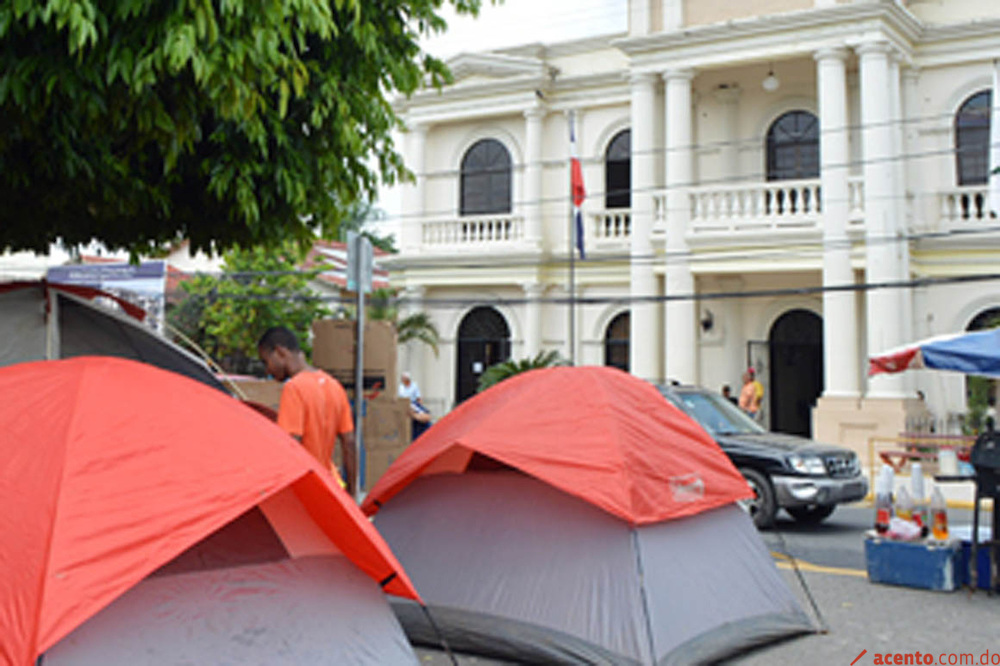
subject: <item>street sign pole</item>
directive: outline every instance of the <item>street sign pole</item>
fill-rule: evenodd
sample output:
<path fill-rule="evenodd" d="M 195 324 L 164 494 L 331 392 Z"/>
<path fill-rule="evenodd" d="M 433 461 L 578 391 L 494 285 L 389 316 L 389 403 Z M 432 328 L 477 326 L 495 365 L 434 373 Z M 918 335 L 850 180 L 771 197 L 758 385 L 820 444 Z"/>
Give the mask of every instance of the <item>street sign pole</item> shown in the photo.
<path fill-rule="evenodd" d="M 372 284 L 373 252 L 371 243 L 366 237 L 355 232 L 348 232 L 348 248 L 347 289 L 355 291 L 357 314 L 356 318 L 357 330 L 354 401 L 355 405 L 355 466 L 353 484 L 356 500 L 361 490 L 361 470 L 363 446 L 363 419 L 366 409 L 363 384 L 364 372 L 365 293 L 370 292 Z"/>

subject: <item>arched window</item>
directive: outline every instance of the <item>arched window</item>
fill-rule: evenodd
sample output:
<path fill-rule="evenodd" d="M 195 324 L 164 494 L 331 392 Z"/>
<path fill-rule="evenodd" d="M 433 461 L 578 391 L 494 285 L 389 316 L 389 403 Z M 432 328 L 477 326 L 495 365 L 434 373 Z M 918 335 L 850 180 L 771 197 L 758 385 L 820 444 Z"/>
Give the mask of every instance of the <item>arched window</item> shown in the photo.
<path fill-rule="evenodd" d="M 960 107 L 955 118 L 955 141 L 957 176 L 958 185 L 978 185 L 987 183 L 988 175 L 990 128 L 990 113 L 992 98 L 991 92 L 987 90 L 972 95 Z"/>
<path fill-rule="evenodd" d="M 605 190 L 606 208 L 631 208 L 631 149 L 630 130 L 623 130 L 614 136 L 608 146 L 605 157 Z"/>
<path fill-rule="evenodd" d="M 458 330 L 456 393 L 456 402 L 461 402 L 475 394 L 478 386 L 479 378 L 486 369 L 495 364 L 508 360 L 511 352 L 511 336 L 510 329 L 504 316 L 494 308 L 487 306 L 477 306 L 463 317 Z"/>
<path fill-rule="evenodd" d="M 806 179 L 819 178 L 819 123 L 816 116 L 806 111 L 791 111 L 780 116 L 770 127 L 767 134 L 767 181 Z"/>
<path fill-rule="evenodd" d="M 466 152 L 461 165 L 461 196 L 460 209 L 461 215 L 473 215 L 503 213 L 511 213 L 511 158 L 505 146 L 497 140 L 485 139 L 477 142 Z"/>
<path fill-rule="evenodd" d="M 626 311 L 617 315 L 608 325 L 605 335 L 605 358 L 604 365 L 618 368 L 627 372 L 630 370 L 630 313 Z"/>

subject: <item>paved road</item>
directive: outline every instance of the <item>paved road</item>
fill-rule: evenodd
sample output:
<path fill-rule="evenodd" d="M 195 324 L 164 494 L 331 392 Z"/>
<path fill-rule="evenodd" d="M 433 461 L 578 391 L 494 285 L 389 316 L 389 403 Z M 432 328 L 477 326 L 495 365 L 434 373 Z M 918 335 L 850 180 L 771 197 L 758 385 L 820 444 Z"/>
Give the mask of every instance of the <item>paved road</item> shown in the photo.
<path fill-rule="evenodd" d="M 806 589 L 820 611 L 816 626 L 825 626 L 826 632 L 805 636 L 751 652 L 729 662 L 741 666 L 769 666 L 775 664 L 851 664 L 863 650 L 867 650 L 854 666 L 874 665 L 876 654 L 901 653 L 933 655 L 933 663 L 948 663 L 954 655 L 971 655 L 964 663 L 976 665 L 985 654 L 989 664 L 1000 664 L 1000 597 L 965 591 L 942 593 L 868 583 L 864 570 L 863 533 L 872 525 L 872 508 L 857 506 L 839 508 L 828 521 L 818 526 L 804 526 L 780 518 L 775 530 L 761 534 L 772 551 L 785 578 L 809 615 L 815 616 Z M 423 665 L 444 666 L 451 663 L 443 654 L 430 650 L 417 650 Z M 471 656 L 458 655 L 460 665 L 493 666 L 505 663 Z M 971 523 L 971 511 L 949 510 L 949 517 L 953 524 Z M 801 580 L 787 563 L 787 553 L 800 560 Z M 950 663 L 963 663 L 959 656 Z"/>

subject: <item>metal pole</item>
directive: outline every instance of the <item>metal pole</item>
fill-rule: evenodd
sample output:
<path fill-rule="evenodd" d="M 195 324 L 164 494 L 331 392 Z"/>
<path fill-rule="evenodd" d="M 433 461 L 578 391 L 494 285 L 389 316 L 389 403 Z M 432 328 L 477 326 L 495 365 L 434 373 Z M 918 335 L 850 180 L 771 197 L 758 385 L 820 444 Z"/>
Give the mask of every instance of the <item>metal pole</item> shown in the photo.
<path fill-rule="evenodd" d="M 357 334 L 355 384 L 355 466 L 353 484 L 355 500 L 359 497 L 360 487 L 361 453 L 363 449 L 363 433 L 362 428 L 365 405 L 363 386 L 364 356 L 365 300 L 361 277 L 361 261 L 357 261 L 358 273 L 355 277 L 355 286 L 357 293 Z M 359 255 L 362 243 L 358 241 L 357 245 Z M 359 235 L 358 239 L 364 238 Z"/>
<path fill-rule="evenodd" d="M 575 239 L 576 232 L 574 211 L 572 197 L 572 192 L 570 198 L 569 233 L 569 348 L 569 360 L 571 366 L 575 366 L 575 354 L 576 350 L 575 331 Z"/>
<path fill-rule="evenodd" d="M 569 210 L 569 227 L 568 240 L 569 262 L 569 360 L 570 366 L 575 366 L 575 354 L 576 350 L 575 333 L 575 249 L 576 241 L 575 206 L 573 188 L 573 165 L 572 158 L 576 156 L 575 148 L 571 156 L 570 167 Z M 570 143 L 575 146 L 575 138 L 572 134 L 575 130 L 575 110 L 569 110 L 569 122 L 571 127 L 571 136 L 574 140 Z"/>

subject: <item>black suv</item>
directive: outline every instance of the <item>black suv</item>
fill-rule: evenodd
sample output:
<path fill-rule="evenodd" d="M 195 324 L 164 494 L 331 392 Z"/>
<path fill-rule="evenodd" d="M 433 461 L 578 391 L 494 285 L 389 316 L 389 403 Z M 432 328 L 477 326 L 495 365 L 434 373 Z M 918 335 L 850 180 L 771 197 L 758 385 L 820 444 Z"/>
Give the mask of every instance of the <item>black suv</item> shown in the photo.
<path fill-rule="evenodd" d="M 721 395 L 698 387 L 671 385 L 657 388 L 672 403 L 694 419 L 713 437 L 743 475 L 756 494 L 756 498 L 743 504 L 759 529 L 769 527 L 773 524 L 778 508 L 783 509 L 799 522 L 819 523 L 833 513 L 837 504 L 857 501 L 865 497 L 868 490 L 868 482 L 861 472 L 860 461 L 854 452 L 846 448 L 819 443 L 797 436 L 770 432 L 761 427 L 730 401 Z"/>

